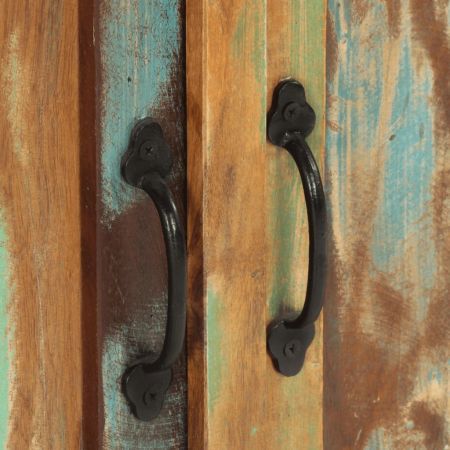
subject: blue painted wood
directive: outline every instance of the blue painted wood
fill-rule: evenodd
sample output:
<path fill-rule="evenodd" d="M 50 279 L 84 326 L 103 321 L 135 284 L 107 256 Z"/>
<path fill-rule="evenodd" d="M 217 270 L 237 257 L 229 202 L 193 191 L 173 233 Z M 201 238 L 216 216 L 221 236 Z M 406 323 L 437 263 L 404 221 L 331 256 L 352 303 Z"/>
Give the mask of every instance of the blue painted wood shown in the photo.
<path fill-rule="evenodd" d="M 128 140 L 133 124 L 140 118 L 148 116 L 158 117 L 167 102 L 170 90 L 175 88 L 173 84 L 173 73 L 178 70 L 177 66 L 180 60 L 181 21 L 180 12 L 180 0 L 155 0 L 151 1 L 135 0 L 128 2 L 114 0 L 103 4 L 100 13 L 100 55 L 102 79 L 101 84 L 101 119 L 100 123 L 101 135 L 101 159 L 102 199 L 105 206 L 103 218 L 105 222 L 122 212 L 136 199 L 135 190 L 126 185 L 122 180 L 117 169 L 120 165 L 120 159 L 128 144 Z"/>
<path fill-rule="evenodd" d="M 140 422 L 132 415 L 121 391 L 121 377 L 127 365 L 135 358 L 147 351 L 158 352 L 164 335 L 167 298 L 166 257 L 158 216 L 150 200 L 138 190 L 126 185 L 120 175 L 120 160 L 127 147 L 131 129 L 137 120 L 150 115 L 160 122 L 174 154 L 175 163 L 171 175 L 171 186 L 180 210 L 184 211 L 185 158 L 184 137 L 185 124 L 182 37 L 183 17 L 182 2 L 178 0 L 138 0 L 126 1 L 115 0 L 101 3 L 99 11 L 99 29 L 100 83 L 99 87 L 100 174 L 101 200 L 98 241 L 100 268 L 99 317 L 101 353 L 102 395 L 101 407 L 104 418 L 102 446 L 109 449 L 156 449 L 185 448 L 186 436 L 186 384 L 184 357 L 176 366 L 173 380 L 160 416 L 151 422 Z"/>
<path fill-rule="evenodd" d="M 351 448 L 358 449 L 445 448 L 449 437 L 448 403 L 450 322 L 448 299 L 450 290 L 449 187 L 448 178 L 450 167 L 446 153 L 450 143 L 447 121 L 441 119 L 449 116 L 448 83 L 442 81 L 450 60 L 448 26 L 449 8 L 440 2 L 394 1 L 329 1 L 328 58 L 328 122 L 326 160 L 326 182 L 330 211 L 330 276 L 325 316 L 324 447 L 331 449 Z"/>

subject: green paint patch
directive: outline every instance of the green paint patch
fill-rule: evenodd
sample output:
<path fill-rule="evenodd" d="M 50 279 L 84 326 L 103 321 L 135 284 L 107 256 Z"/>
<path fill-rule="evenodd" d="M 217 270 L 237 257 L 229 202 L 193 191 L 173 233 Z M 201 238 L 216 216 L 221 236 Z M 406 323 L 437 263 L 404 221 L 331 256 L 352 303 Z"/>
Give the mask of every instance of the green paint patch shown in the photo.
<path fill-rule="evenodd" d="M 250 435 L 252 437 L 256 435 L 258 431 L 258 428 L 254 426 L 254 427 L 251 428 Z"/>
<path fill-rule="evenodd" d="M 208 397 L 207 401 L 208 405 L 208 410 L 211 414 L 219 399 L 222 381 L 225 368 L 220 349 L 225 348 L 226 344 L 222 334 L 222 330 L 220 324 L 220 319 L 222 315 L 221 306 L 221 302 L 219 297 L 212 288 L 208 288 L 207 297 L 207 368 Z"/>
<path fill-rule="evenodd" d="M 249 61 L 252 64 L 255 80 L 260 86 L 260 99 L 261 103 L 259 124 L 261 143 L 266 142 L 266 68 L 267 64 L 266 51 L 266 17 L 264 13 L 267 3 L 254 0 L 253 1 L 245 3 L 238 17 L 232 40 L 232 51 L 235 58 L 240 60 L 245 68 L 248 59 L 248 54 L 250 53 Z M 251 49 L 249 53 L 247 42 L 251 44 Z M 247 72 L 244 68 L 246 74 Z"/>
<path fill-rule="evenodd" d="M 0 362 L 0 432 L 0 448 L 7 448 L 9 413 L 9 388 L 10 366 L 10 357 L 8 333 L 8 316 L 7 312 L 10 295 L 10 262 L 9 253 L 7 247 L 7 235 L 6 228 L 3 221 L 3 216 L 0 210 L 0 349 L 1 353 Z"/>
<path fill-rule="evenodd" d="M 293 161 L 277 157 L 271 171 L 271 178 L 280 181 L 273 187 L 271 203 L 274 207 L 269 224 L 270 236 L 276 236 L 276 245 L 273 249 L 276 263 L 273 270 L 270 296 L 269 301 L 269 310 L 272 317 L 279 315 L 281 306 L 296 305 L 299 295 L 296 277 L 289 276 L 299 250 L 292 245 L 292 240 L 298 229 L 304 225 L 298 222 L 298 210 L 304 201 L 298 172 Z M 290 180 L 296 181 L 282 182 L 287 172 L 291 174 Z M 306 209 L 305 214 L 301 217 L 302 221 L 306 221 Z"/>

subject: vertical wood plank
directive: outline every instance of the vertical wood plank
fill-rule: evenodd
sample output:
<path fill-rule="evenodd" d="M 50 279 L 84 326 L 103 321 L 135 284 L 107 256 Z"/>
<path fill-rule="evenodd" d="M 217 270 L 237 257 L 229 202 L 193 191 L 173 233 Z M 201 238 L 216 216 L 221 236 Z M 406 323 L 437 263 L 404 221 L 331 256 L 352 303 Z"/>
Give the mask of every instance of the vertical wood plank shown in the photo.
<path fill-rule="evenodd" d="M 1 153 L 0 202 L 1 220 L 0 233 L 1 311 L 0 330 L 2 343 L 0 437 L 2 448 L 79 448 L 81 435 L 81 311 L 79 157 L 78 18 L 76 1 L 47 1 L 33 2 L 8 0 L 2 3 L 2 15 L 0 19 L 0 58 L 1 62 L 0 119 Z"/>
<path fill-rule="evenodd" d="M 267 223 L 269 240 L 267 269 L 269 282 L 267 313 L 269 320 L 288 312 L 301 311 L 305 296 L 308 270 L 309 248 L 308 224 L 303 190 L 297 167 L 288 152 L 267 144 L 268 163 L 266 187 L 267 209 Z M 269 0 L 267 18 L 267 88 L 268 102 L 271 102 L 273 90 L 281 79 L 291 77 L 300 81 L 305 87 L 308 101 L 315 110 L 317 119 L 316 126 L 308 141 L 318 163 L 323 177 L 323 166 L 325 134 L 325 47 L 326 1 L 284 0 Z M 312 345 L 308 350 L 304 367 L 296 377 L 285 378 L 272 370 L 267 370 L 267 382 L 274 392 L 273 400 L 277 409 L 276 426 L 271 436 L 267 436 L 267 448 L 298 448 L 315 450 L 322 448 L 322 386 L 323 378 L 322 347 L 322 324 L 320 319 L 316 326 L 316 334 Z"/>
<path fill-rule="evenodd" d="M 142 192 L 125 184 L 120 175 L 120 160 L 128 145 L 130 131 L 138 119 L 149 116 L 159 121 L 174 155 L 174 165 L 171 175 L 170 186 L 183 220 L 185 213 L 185 129 L 183 35 L 184 9 L 180 0 L 130 1 L 98 1 L 98 23 L 95 36 L 98 49 L 98 120 L 100 147 L 98 229 L 99 299 L 99 320 L 102 396 L 100 404 L 103 427 L 101 435 L 101 447 L 111 449 L 131 449 L 184 448 L 186 440 L 186 382 L 184 357 L 176 364 L 173 380 L 160 415 L 150 423 L 139 421 L 132 415 L 121 391 L 121 377 L 128 364 L 144 352 L 160 352 L 165 330 L 167 295 L 166 253 L 158 215 L 150 199 Z"/>
<path fill-rule="evenodd" d="M 274 86 L 285 75 L 295 76 L 311 87 L 310 96 L 318 114 L 318 126 L 312 141 L 317 157 L 323 156 L 324 124 L 325 1 L 313 6 L 302 1 L 290 2 L 199 2 L 191 0 L 187 4 L 188 179 L 190 290 L 189 330 L 188 334 L 189 444 L 191 448 L 227 449 L 232 448 L 322 448 L 322 385 L 321 332 L 308 357 L 309 370 L 290 380 L 276 373 L 266 351 L 266 326 L 283 306 L 301 308 L 308 263 L 297 269 L 299 261 L 304 262 L 308 244 L 303 195 L 295 165 L 284 152 L 266 144 L 266 113 Z"/>
<path fill-rule="evenodd" d="M 264 370 L 266 365 L 265 342 L 265 179 L 265 115 L 266 111 L 265 2 L 234 0 L 226 3 L 189 1 L 187 5 L 187 70 L 189 125 L 188 134 L 189 173 L 188 178 L 190 228 L 189 232 L 190 276 L 196 283 L 191 283 L 190 308 L 189 359 L 189 385 L 191 389 L 202 380 L 206 383 L 190 395 L 190 414 L 197 417 L 195 425 L 204 429 L 189 432 L 189 447 L 214 449 L 251 448 L 263 445 L 267 420 Z M 203 342 L 193 335 L 192 323 L 203 325 Z M 204 416 L 198 418 L 197 407 Z M 200 241 L 200 250 L 196 250 L 196 244 Z M 203 181 L 195 181 L 198 175 Z"/>
<path fill-rule="evenodd" d="M 206 338 L 204 259 L 203 219 L 204 201 L 204 154 L 206 142 L 207 115 L 206 92 L 206 53 L 205 38 L 206 6 L 204 1 L 188 0 L 186 4 L 186 47 L 187 133 L 187 206 L 188 292 L 187 315 L 187 369 L 188 391 L 188 449 L 208 448 L 208 419 L 206 374 L 207 364 L 205 348 Z"/>
<path fill-rule="evenodd" d="M 96 59 L 98 55 L 95 43 L 95 33 L 98 23 L 97 4 L 96 0 L 78 0 L 79 48 L 79 100 L 80 134 L 79 138 L 80 184 L 81 269 L 82 273 L 82 302 L 81 306 L 82 326 L 82 373 L 83 379 L 82 440 L 82 448 L 86 450 L 99 448 L 100 433 L 102 420 L 99 406 L 100 394 L 98 320 L 98 281 L 97 246 L 98 168 L 99 164 L 97 122 L 97 69 Z"/>
<path fill-rule="evenodd" d="M 449 4 L 441 1 L 424 2 L 400 0 L 354 2 L 329 0 L 328 75 L 328 122 L 326 163 L 332 221 L 331 268 L 325 318 L 325 368 L 324 447 L 331 449 L 394 449 L 399 448 L 444 449 L 450 441 L 449 365 L 450 313 L 448 306 L 450 284 L 450 166 L 447 154 L 450 143 L 448 127 L 450 112 L 448 73 L 450 51 L 448 27 Z"/>

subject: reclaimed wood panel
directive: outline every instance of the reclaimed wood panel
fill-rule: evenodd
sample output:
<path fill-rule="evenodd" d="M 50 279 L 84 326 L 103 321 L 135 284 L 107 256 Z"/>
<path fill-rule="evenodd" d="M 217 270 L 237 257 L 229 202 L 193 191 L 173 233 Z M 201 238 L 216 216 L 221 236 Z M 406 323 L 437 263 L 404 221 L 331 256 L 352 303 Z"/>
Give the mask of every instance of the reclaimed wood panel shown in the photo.
<path fill-rule="evenodd" d="M 308 223 L 302 185 L 297 168 L 290 154 L 268 143 L 266 150 L 267 154 L 266 186 L 268 249 L 267 275 L 268 291 L 266 316 L 271 320 L 285 313 L 301 310 L 305 296 L 308 270 L 309 248 Z M 267 105 L 271 103 L 273 90 L 280 80 L 289 77 L 299 80 L 305 87 L 308 101 L 315 110 L 317 121 L 316 126 L 308 141 L 323 174 L 323 163 L 325 147 L 325 78 L 326 0 L 317 1 L 297 0 L 267 0 Z M 274 419 L 274 436 L 267 440 L 266 448 L 303 449 L 318 450 L 322 448 L 322 386 L 323 382 L 322 339 L 322 324 L 319 318 L 313 343 L 308 350 L 304 366 L 297 376 L 287 378 L 270 369 L 267 373 L 267 383 L 272 389 L 278 415 Z"/>
<path fill-rule="evenodd" d="M 191 282 L 189 299 L 188 384 L 190 389 L 202 380 L 205 385 L 195 387 L 189 395 L 189 424 L 202 425 L 203 429 L 188 428 L 190 448 L 218 449 L 262 447 L 268 422 L 269 407 L 265 405 L 265 368 L 267 364 L 265 349 L 265 260 L 266 256 L 265 203 L 265 115 L 266 111 L 265 2 L 247 2 L 243 0 L 235 0 L 225 3 L 188 1 L 187 10 L 188 169 L 188 207 L 189 215 L 188 242 L 190 263 L 189 276 Z M 205 364 L 196 365 L 200 355 Z M 203 335 L 198 335 L 197 325 Z M 191 353 L 198 357 L 191 360 Z"/>
<path fill-rule="evenodd" d="M 98 280 L 98 320 L 100 355 L 100 417 L 101 427 L 99 447 L 111 449 L 177 449 L 186 447 L 186 386 L 185 363 L 183 357 L 174 368 L 174 378 L 165 400 L 165 405 L 160 415 L 150 423 L 138 421 L 130 412 L 121 390 L 120 379 L 128 363 L 146 351 L 158 352 L 164 338 L 167 298 L 166 254 L 158 215 L 150 199 L 143 193 L 125 183 L 120 177 L 120 160 L 128 145 L 130 131 L 137 120 L 150 115 L 160 122 L 174 155 L 174 163 L 170 183 L 182 220 L 185 215 L 185 123 L 183 25 L 184 17 L 183 2 L 175 0 L 98 1 L 95 39 L 97 50 L 97 108 L 99 159 L 98 189 L 99 199 L 97 222 Z"/>
<path fill-rule="evenodd" d="M 16 449 L 45 449 L 80 448 L 82 407 L 81 332 L 81 288 L 79 158 L 78 2 L 74 0 L 58 0 L 33 2 L 17 0 L 2 2 L 0 22 L 0 81 L 0 129 L 2 174 L 0 178 L 0 305 L 1 374 L 0 447 Z"/>
<path fill-rule="evenodd" d="M 325 316 L 324 447 L 328 449 L 445 449 L 450 441 L 449 367 L 450 315 L 448 304 L 450 293 L 450 165 L 447 152 L 450 147 L 450 106 L 448 69 L 450 61 L 449 2 L 408 0 L 360 1 L 330 0 L 328 35 L 328 96 L 326 174 L 331 219 L 330 268 Z"/>
<path fill-rule="evenodd" d="M 266 351 L 266 326 L 281 308 L 302 307 L 307 269 L 306 255 L 308 242 L 297 227 L 305 221 L 304 199 L 295 165 L 285 153 L 266 143 L 266 113 L 274 86 L 284 76 L 294 76 L 311 85 L 310 96 L 318 114 L 318 127 L 311 141 L 319 158 L 324 151 L 325 35 L 326 2 L 252 2 L 236 0 L 227 3 L 187 1 L 188 196 L 189 300 L 188 340 L 189 446 L 196 449 L 262 448 L 321 448 L 322 436 L 321 406 L 322 378 L 321 342 L 320 334 L 308 357 L 309 368 L 298 377 L 288 379 L 276 373 Z"/>

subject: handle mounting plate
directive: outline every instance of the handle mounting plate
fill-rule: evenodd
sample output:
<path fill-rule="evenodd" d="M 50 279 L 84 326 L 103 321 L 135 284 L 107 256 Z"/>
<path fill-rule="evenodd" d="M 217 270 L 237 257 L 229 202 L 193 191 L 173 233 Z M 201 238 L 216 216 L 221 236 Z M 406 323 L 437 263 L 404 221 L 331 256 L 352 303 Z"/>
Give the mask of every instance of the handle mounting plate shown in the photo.
<path fill-rule="evenodd" d="M 151 118 L 144 118 L 137 123 L 133 129 L 130 138 L 129 146 L 127 152 L 123 155 L 121 167 L 122 175 L 126 182 L 132 186 L 139 187 L 139 183 L 143 176 L 155 171 L 164 179 L 169 173 L 172 166 L 172 158 L 170 149 L 164 138 L 163 131 L 160 125 Z"/>
<path fill-rule="evenodd" d="M 271 109 L 268 114 L 268 124 L 267 131 L 270 142 L 277 146 L 284 147 L 292 134 L 299 133 L 305 138 L 311 133 L 314 128 L 316 120 L 315 112 L 307 102 L 304 87 L 295 80 L 289 79 L 283 81 L 276 87 L 274 91 Z"/>

